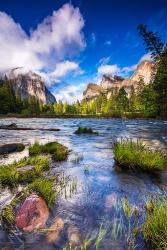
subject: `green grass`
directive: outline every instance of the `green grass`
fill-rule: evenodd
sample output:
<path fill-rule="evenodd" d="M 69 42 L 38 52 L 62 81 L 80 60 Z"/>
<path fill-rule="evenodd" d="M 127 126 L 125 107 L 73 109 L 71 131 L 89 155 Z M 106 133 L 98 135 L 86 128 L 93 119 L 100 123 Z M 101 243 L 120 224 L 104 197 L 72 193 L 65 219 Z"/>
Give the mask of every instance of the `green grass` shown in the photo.
<path fill-rule="evenodd" d="M 75 134 L 79 134 L 77 135 L 84 134 L 94 134 L 98 135 L 98 132 L 94 131 L 92 128 L 82 127 L 78 127 L 78 128 L 75 132 Z"/>
<path fill-rule="evenodd" d="M 53 160 L 58 161 L 62 161 L 67 159 L 69 151 L 65 146 L 57 142 L 50 142 L 43 145 L 38 142 L 36 142 L 31 146 L 29 148 L 29 155 L 33 155 L 46 154 L 51 154 L 53 159 Z"/>
<path fill-rule="evenodd" d="M 10 205 L 6 206 L 2 211 L 1 216 L 2 221 L 4 222 L 6 226 L 11 228 L 14 224 L 14 210 L 17 206 L 18 204 L 19 206 L 19 202 L 25 198 L 28 194 L 27 190 L 23 190 L 14 197 L 11 202 Z"/>
<path fill-rule="evenodd" d="M 139 140 L 133 141 L 135 140 L 124 138 L 126 139 L 122 139 L 119 141 L 115 141 L 113 150 L 114 152 L 116 162 L 121 166 L 133 169 L 139 168 L 143 170 L 150 171 L 163 170 L 165 166 L 166 162 L 166 155 L 165 155 L 160 151 L 151 150 Z"/>
<path fill-rule="evenodd" d="M 54 183 L 53 180 L 46 179 L 42 178 L 40 178 L 38 179 L 29 185 L 28 189 L 32 191 L 34 191 L 40 195 L 46 202 L 47 206 L 50 207 L 52 206 L 55 200 L 56 196 L 56 194 L 54 190 L 53 191 L 53 187 Z"/>
<path fill-rule="evenodd" d="M 0 181 L 3 186 L 7 186 L 12 187 L 16 186 L 19 183 L 27 183 L 31 182 L 36 178 L 40 176 L 42 172 L 48 170 L 49 168 L 49 158 L 46 156 L 36 156 L 34 157 L 24 158 L 17 162 L 15 161 L 12 163 L 8 165 L 6 165 L 0 166 Z M 27 165 L 31 165 L 35 167 L 34 168 L 25 172 L 19 171 L 21 167 L 29 166 Z"/>
<path fill-rule="evenodd" d="M 147 217 L 143 226 L 143 233 L 145 240 L 152 244 L 152 249 L 164 250 L 167 249 L 167 200 L 164 200 L 162 203 L 157 205 L 152 203 L 151 207 L 152 208 L 148 210 Z"/>

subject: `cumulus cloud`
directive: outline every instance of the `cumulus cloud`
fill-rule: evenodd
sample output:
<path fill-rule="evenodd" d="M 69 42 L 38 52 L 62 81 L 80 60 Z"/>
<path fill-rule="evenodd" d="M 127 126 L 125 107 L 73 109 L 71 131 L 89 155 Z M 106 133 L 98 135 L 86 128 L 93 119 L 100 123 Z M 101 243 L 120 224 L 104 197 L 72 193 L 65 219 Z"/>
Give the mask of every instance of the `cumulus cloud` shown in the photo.
<path fill-rule="evenodd" d="M 23 67 L 35 71 L 41 71 L 45 68 L 51 72 L 55 68 L 60 68 L 61 72 L 60 75 L 63 74 L 62 66 L 60 66 L 59 61 L 64 59 L 69 55 L 77 51 L 82 50 L 85 46 L 85 42 L 84 35 L 82 29 L 84 25 L 84 21 L 82 16 L 78 8 L 74 8 L 71 4 L 66 4 L 56 11 L 54 11 L 52 15 L 45 18 L 42 23 L 39 24 L 35 30 L 31 31 L 30 35 L 27 35 L 23 29 L 20 24 L 16 23 L 10 16 L 3 12 L 0 12 L 0 73 L 16 67 Z M 74 64 L 70 64 L 66 62 L 66 72 L 69 72 L 67 65 L 71 67 L 78 67 Z"/>
<path fill-rule="evenodd" d="M 83 91 L 85 90 L 86 86 L 87 85 L 82 83 L 77 85 L 73 85 L 65 86 L 66 87 L 59 89 L 61 90 L 58 90 L 54 93 L 56 97 L 57 100 L 62 100 L 63 102 L 66 101 L 70 103 L 72 103 L 78 100 L 81 100 L 83 96 Z"/>
<path fill-rule="evenodd" d="M 66 75 L 70 72 L 72 72 L 80 70 L 79 66 L 76 62 L 68 61 L 68 60 L 60 63 L 57 63 L 55 70 L 51 73 L 52 77 L 58 78 L 62 77 Z"/>
<path fill-rule="evenodd" d="M 98 74 L 103 75 L 111 75 L 118 74 L 120 71 L 120 67 L 119 69 L 118 65 L 114 64 L 114 65 L 105 64 L 107 65 L 101 65 L 98 69 Z"/>

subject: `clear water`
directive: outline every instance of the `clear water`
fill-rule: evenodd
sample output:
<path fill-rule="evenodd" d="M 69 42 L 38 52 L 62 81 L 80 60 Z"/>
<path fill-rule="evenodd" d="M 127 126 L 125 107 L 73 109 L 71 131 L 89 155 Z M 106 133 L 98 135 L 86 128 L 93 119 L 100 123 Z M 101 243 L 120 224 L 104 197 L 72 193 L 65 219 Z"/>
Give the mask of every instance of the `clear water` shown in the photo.
<path fill-rule="evenodd" d="M 140 138 L 152 148 L 167 150 L 167 121 L 145 120 L 105 119 L 32 119 L 6 119 L 0 120 L 0 124 L 7 124 L 14 122 L 19 126 L 25 127 L 60 128 L 59 132 L 33 130 L 35 131 L 14 131 L 0 130 L 0 144 L 16 142 L 22 142 L 27 146 L 37 140 L 43 143 L 57 140 L 70 148 L 71 152 L 67 161 L 59 164 L 55 163 L 51 168 L 49 174 L 51 176 L 67 176 L 78 184 L 75 191 L 69 194 L 68 190 L 60 195 L 56 201 L 50 212 L 50 217 L 45 228 L 50 228 L 56 218 L 61 218 L 64 222 L 64 228 L 60 233 L 59 237 L 52 242 L 48 242 L 47 233 L 37 232 L 26 234 L 19 231 L 10 232 L 6 232 L 2 225 L 0 233 L 0 247 L 8 247 L 4 249 L 62 249 L 68 244 L 69 240 L 70 230 L 75 231 L 80 242 L 87 238 L 92 239 L 90 246 L 86 249 L 96 249 L 95 242 L 97 238 L 100 226 L 104 229 L 105 233 L 98 249 L 110 250 L 125 249 L 130 249 L 127 243 L 129 223 L 119 206 L 121 199 L 126 196 L 129 200 L 132 206 L 136 204 L 140 210 L 142 207 L 147 195 L 167 190 L 167 172 L 165 171 L 158 176 L 150 176 L 147 174 L 124 171 L 114 166 L 115 164 L 112 149 L 112 144 L 115 138 L 126 137 Z M 83 126 L 90 127 L 99 132 L 99 136 L 93 135 L 77 135 L 73 133 L 79 126 Z M 1 209 L 12 200 L 13 193 L 7 189 L 1 189 L 0 204 Z M 0 164 L 10 162 L 14 159 L 18 159 L 28 154 L 27 149 L 23 153 L 11 154 L 6 158 L 0 158 Z M 148 249 L 144 244 L 143 240 L 139 238 L 135 244 L 135 249 Z M 76 164 L 74 161 L 76 153 L 84 158 Z M 121 225 L 119 231 L 117 224 Z M 134 224 L 131 220 L 130 224 Z"/>

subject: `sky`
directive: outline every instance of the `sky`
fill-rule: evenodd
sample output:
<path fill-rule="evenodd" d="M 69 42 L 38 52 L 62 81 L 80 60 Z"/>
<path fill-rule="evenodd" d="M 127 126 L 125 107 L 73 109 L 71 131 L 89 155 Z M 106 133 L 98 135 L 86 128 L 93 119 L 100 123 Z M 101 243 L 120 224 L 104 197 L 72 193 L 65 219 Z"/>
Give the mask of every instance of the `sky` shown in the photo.
<path fill-rule="evenodd" d="M 4 73 L 15 67 L 22 67 L 26 71 L 31 70 L 41 75 L 45 80 L 47 86 L 55 96 L 57 100 L 72 102 L 82 98 L 83 91 L 89 82 L 99 83 L 103 74 L 120 75 L 127 78 L 136 68 L 138 63 L 144 59 L 151 59 L 143 44 L 142 40 L 137 31 L 137 26 L 142 23 L 147 25 L 150 30 L 159 32 L 163 41 L 167 41 L 167 0 L 73 0 L 69 1 L 51 0 L 0 0 L 0 73 Z"/>

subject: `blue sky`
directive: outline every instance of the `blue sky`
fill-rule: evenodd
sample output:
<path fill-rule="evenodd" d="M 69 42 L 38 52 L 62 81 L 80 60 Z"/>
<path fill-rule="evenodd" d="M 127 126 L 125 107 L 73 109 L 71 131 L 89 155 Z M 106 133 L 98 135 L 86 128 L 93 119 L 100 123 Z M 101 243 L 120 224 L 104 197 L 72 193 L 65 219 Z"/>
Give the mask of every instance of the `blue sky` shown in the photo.
<path fill-rule="evenodd" d="M 167 0 L 118 0 L 114 1 L 110 0 L 77 0 L 73 1 L 45 0 L 0 0 L 0 42 L 1 46 L 0 59 L 0 71 L 4 72 L 14 67 L 23 67 L 40 73 L 46 80 L 48 86 L 58 99 L 67 100 L 71 102 L 82 96 L 82 92 L 88 82 L 99 82 L 103 73 L 119 74 L 125 76 L 131 74 L 143 56 L 147 53 L 137 32 L 136 26 L 141 23 L 147 24 L 150 29 L 159 32 L 164 41 L 167 37 Z"/>

